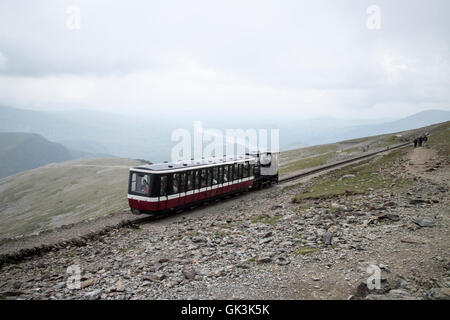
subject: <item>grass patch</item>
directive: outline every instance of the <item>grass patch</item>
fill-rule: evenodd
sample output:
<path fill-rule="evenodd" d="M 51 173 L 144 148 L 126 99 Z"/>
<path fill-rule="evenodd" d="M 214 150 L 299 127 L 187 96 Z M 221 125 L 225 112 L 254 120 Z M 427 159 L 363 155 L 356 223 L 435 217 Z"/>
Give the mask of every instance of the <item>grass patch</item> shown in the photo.
<path fill-rule="evenodd" d="M 254 257 L 247 259 L 247 261 L 245 262 L 250 263 L 256 263 L 256 257 Z"/>
<path fill-rule="evenodd" d="M 216 231 L 214 234 L 214 236 L 218 238 L 222 238 L 222 237 L 226 236 L 226 233 L 224 232 Z"/>
<path fill-rule="evenodd" d="M 392 176 L 388 170 L 382 170 L 388 168 L 392 162 L 405 154 L 406 150 L 402 149 L 398 149 L 378 158 L 365 160 L 361 162 L 332 172 L 324 176 L 314 178 L 312 187 L 304 192 L 296 195 L 293 199 L 294 204 L 306 199 L 321 199 L 344 195 L 362 194 L 367 192 L 369 188 L 374 189 L 389 188 L 393 183 L 402 184 L 407 182 L 399 178 Z M 354 177 L 343 179 L 339 179 L 345 175 L 354 175 Z"/>
<path fill-rule="evenodd" d="M 311 247 L 301 247 L 297 249 L 295 253 L 296 255 L 300 255 L 298 254 L 304 255 L 312 253 L 317 252 L 319 249 Z"/>
<path fill-rule="evenodd" d="M 279 216 L 271 216 L 266 214 L 262 214 L 255 217 L 253 217 L 251 221 L 254 223 L 261 223 L 271 225 L 275 225 L 277 222 L 281 217 Z"/>
<path fill-rule="evenodd" d="M 200 233 L 196 232 L 188 232 L 184 234 L 186 235 L 184 236 L 195 237 L 200 235 Z"/>
<path fill-rule="evenodd" d="M 363 147 L 350 147 L 352 148 L 344 149 L 343 152 L 345 152 L 350 153 L 358 151 L 362 151 L 363 149 Z"/>
<path fill-rule="evenodd" d="M 333 157 L 334 153 L 335 152 L 331 152 L 329 153 L 323 154 L 316 156 L 311 157 L 297 160 L 292 162 L 290 162 L 280 167 L 280 175 L 290 172 L 303 169 L 319 166 L 325 164 Z"/>
<path fill-rule="evenodd" d="M 228 223 L 219 225 L 219 227 L 226 229 L 230 229 L 237 226 L 239 224 L 236 222 L 230 222 L 232 223 Z"/>
<path fill-rule="evenodd" d="M 338 148 L 336 144 L 327 144 L 325 145 L 319 145 L 302 148 L 284 151 L 280 154 L 280 161 L 285 162 L 287 162 L 293 159 L 304 158 L 310 156 L 322 154 L 330 152 L 334 152 L 338 150 Z"/>
<path fill-rule="evenodd" d="M 450 160 L 450 143 L 449 139 L 450 133 L 450 120 L 440 125 L 430 131 L 430 135 L 427 143 L 431 147 L 437 149 L 439 154 L 444 157 L 448 160 Z"/>
<path fill-rule="evenodd" d="M 377 147 L 386 147 L 403 143 L 404 142 L 405 142 L 403 137 L 399 137 L 395 135 L 390 135 L 379 141 L 372 146 Z"/>
<path fill-rule="evenodd" d="M 127 252 L 133 249 L 131 248 L 120 248 L 118 251 L 119 254 L 122 254 Z"/>
<path fill-rule="evenodd" d="M 283 191 L 288 190 L 289 190 L 301 187 L 304 183 L 303 182 L 299 182 L 299 183 L 294 184 L 284 187 L 283 186 Z"/>

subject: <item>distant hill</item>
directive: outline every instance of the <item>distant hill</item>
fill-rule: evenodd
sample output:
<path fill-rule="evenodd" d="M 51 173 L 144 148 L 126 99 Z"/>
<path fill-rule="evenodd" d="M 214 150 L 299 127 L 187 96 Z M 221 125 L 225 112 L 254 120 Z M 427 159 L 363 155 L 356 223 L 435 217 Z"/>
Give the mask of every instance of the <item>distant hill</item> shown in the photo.
<path fill-rule="evenodd" d="M 52 163 L 61 162 L 74 159 L 93 158 L 104 158 L 111 157 L 110 155 L 98 153 L 91 153 L 68 148 L 59 143 L 52 142 L 37 134 L 31 133 L 9 132 L 0 132 L 0 178 L 6 177 L 14 174 L 20 172 L 40 167 Z"/>
<path fill-rule="evenodd" d="M 23 171 L 43 166 L 55 162 L 60 162 L 73 159 L 72 153 L 66 148 L 63 145 L 49 141 L 37 134 L 23 133 L 0 133 L 0 178 L 1 178 Z"/>
<path fill-rule="evenodd" d="M 398 120 L 374 123 L 356 124 L 351 121 L 337 121 L 334 125 L 331 120 L 318 118 L 309 122 L 293 122 L 280 129 L 280 139 L 285 143 L 280 142 L 281 150 L 291 149 L 300 146 L 308 146 L 331 143 L 363 137 L 373 136 L 414 129 L 448 121 L 450 120 L 450 112 L 443 110 L 426 110 Z"/>
<path fill-rule="evenodd" d="M 170 139 L 172 130 L 183 126 L 172 119 L 160 119 L 156 120 L 149 117 L 135 116 L 125 116 L 101 112 L 85 110 L 75 111 L 60 111 L 56 112 L 38 111 L 0 106 L 0 132 L 20 132 L 37 133 L 49 140 L 60 143 L 66 147 L 84 152 L 128 158 L 140 158 L 155 161 L 169 160 L 172 143 Z"/>
<path fill-rule="evenodd" d="M 399 120 L 385 123 L 362 126 L 357 126 L 347 130 L 343 135 L 350 139 L 358 137 L 375 135 L 401 131 L 428 126 L 433 124 L 445 122 L 450 120 L 450 112 L 442 110 L 425 110 L 427 111 L 420 112 Z"/>

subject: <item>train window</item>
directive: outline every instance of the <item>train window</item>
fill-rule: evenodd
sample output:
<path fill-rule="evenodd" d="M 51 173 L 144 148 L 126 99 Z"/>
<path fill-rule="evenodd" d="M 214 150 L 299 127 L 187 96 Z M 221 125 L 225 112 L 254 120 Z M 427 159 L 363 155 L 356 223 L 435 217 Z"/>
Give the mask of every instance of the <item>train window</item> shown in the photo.
<path fill-rule="evenodd" d="M 252 164 L 250 164 L 249 169 L 250 167 L 249 173 L 250 178 L 252 176 L 254 176 L 254 165 Z"/>
<path fill-rule="evenodd" d="M 201 169 L 200 174 L 200 186 L 201 188 L 206 187 L 207 181 L 207 174 L 206 169 Z"/>
<path fill-rule="evenodd" d="M 232 179 L 237 180 L 239 179 L 239 165 L 235 163 L 234 166 L 234 176 L 233 174 L 234 178 Z"/>
<path fill-rule="evenodd" d="M 224 166 L 223 169 L 223 181 L 224 183 L 228 182 L 229 173 L 228 166 Z"/>
<path fill-rule="evenodd" d="M 248 162 L 245 162 L 243 166 L 243 178 L 249 177 L 248 176 L 249 166 Z"/>
<path fill-rule="evenodd" d="M 217 182 L 218 184 L 222 184 L 223 182 L 223 167 L 221 166 L 217 168 L 218 170 L 218 175 Z"/>
<path fill-rule="evenodd" d="M 131 183 L 130 190 L 131 192 L 145 195 L 149 195 L 150 193 L 150 176 L 147 174 L 133 172 L 131 176 Z"/>
<path fill-rule="evenodd" d="M 194 172 L 195 184 L 195 189 L 199 189 L 200 187 L 200 171 L 196 171 Z"/>
<path fill-rule="evenodd" d="M 212 170 L 212 185 L 216 185 L 218 182 L 218 167 L 213 167 Z"/>
<path fill-rule="evenodd" d="M 213 179 L 212 168 L 208 168 L 207 171 L 207 186 L 209 186 L 209 188 L 212 184 Z"/>
<path fill-rule="evenodd" d="M 179 192 L 185 192 L 186 190 L 186 173 L 181 173 L 179 174 L 180 176 L 180 181 Z"/>
<path fill-rule="evenodd" d="M 175 173 L 173 174 L 172 175 L 172 187 L 171 194 L 175 194 L 179 192 L 179 174 Z"/>
<path fill-rule="evenodd" d="M 187 191 L 189 191 L 193 190 L 194 186 L 194 177 L 195 171 L 191 171 L 187 172 Z"/>
<path fill-rule="evenodd" d="M 160 196 L 166 196 L 167 194 L 167 176 L 165 175 L 160 177 Z"/>

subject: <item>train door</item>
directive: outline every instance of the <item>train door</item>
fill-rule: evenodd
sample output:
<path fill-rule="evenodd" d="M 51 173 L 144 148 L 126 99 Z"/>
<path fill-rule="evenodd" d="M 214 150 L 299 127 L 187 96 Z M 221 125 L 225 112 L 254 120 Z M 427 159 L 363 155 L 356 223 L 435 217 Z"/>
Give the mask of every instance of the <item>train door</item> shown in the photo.
<path fill-rule="evenodd" d="M 185 204 L 191 203 L 192 202 L 196 200 L 194 200 L 195 184 L 195 175 L 196 171 L 191 170 L 186 173 L 187 185 L 185 200 Z"/>
<path fill-rule="evenodd" d="M 222 193 L 227 193 L 228 191 L 228 179 L 229 181 L 228 172 L 228 165 L 224 165 L 222 168 L 223 173 L 222 180 Z"/>
<path fill-rule="evenodd" d="M 167 208 L 173 208 L 178 206 L 179 200 L 179 195 L 180 197 L 179 190 L 180 174 L 178 173 L 174 173 L 170 175 L 169 176 L 169 181 L 168 179 L 169 185 L 169 193 L 168 197 Z"/>
<path fill-rule="evenodd" d="M 234 176 L 234 168 L 233 164 L 229 165 L 228 166 L 228 185 L 227 192 L 231 192 L 233 190 Z"/>
<path fill-rule="evenodd" d="M 197 170 L 193 173 L 195 173 L 194 178 L 194 188 L 193 201 L 197 201 L 200 200 L 201 186 L 201 179 L 200 175 L 201 171 L 199 170 Z"/>
<path fill-rule="evenodd" d="M 238 164 L 236 163 L 232 165 L 233 175 L 233 180 L 232 191 L 234 191 L 238 189 L 239 187 L 239 181 L 238 168 Z"/>
<path fill-rule="evenodd" d="M 249 167 L 248 166 L 248 162 L 244 162 L 242 165 L 242 174 L 243 188 L 247 188 L 248 184 L 248 171 Z"/>
<path fill-rule="evenodd" d="M 219 195 L 223 193 L 223 166 L 219 166 L 218 168 L 217 166 L 217 189 L 216 194 Z"/>
<path fill-rule="evenodd" d="M 167 207 L 168 198 L 167 195 L 168 183 L 168 179 L 167 175 L 163 175 L 159 176 L 160 181 L 159 186 L 159 196 L 158 201 L 157 210 L 165 210 Z M 155 178 L 157 177 L 155 174 Z"/>
<path fill-rule="evenodd" d="M 207 171 L 206 169 L 202 169 L 198 171 L 199 175 L 200 185 L 200 191 L 198 195 L 198 200 L 202 200 L 206 198 L 207 194 Z"/>
<path fill-rule="evenodd" d="M 243 167 L 244 167 L 243 163 L 240 163 L 238 166 L 239 185 L 239 189 L 242 189 L 243 187 L 243 181 L 244 183 L 243 174 Z"/>
<path fill-rule="evenodd" d="M 187 172 L 183 172 L 178 175 L 180 175 L 179 194 L 179 200 L 178 205 L 181 206 L 185 204 L 186 198 L 186 185 L 187 181 L 186 176 L 187 176 Z"/>
<path fill-rule="evenodd" d="M 218 171 L 218 167 L 212 167 L 209 172 L 211 173 L 211 190 L 210 195 L 211 197 L 215 197 L 217 194 L 218 183 L 217 182 Z"/>
<path fill-rule="evenodd" d="M 207 172 L 206 190 L 206 197 L 208 198 L 212 197 L 214 192 L 213 187 L 213 168 L 209 168 L 205 171 Z"/>

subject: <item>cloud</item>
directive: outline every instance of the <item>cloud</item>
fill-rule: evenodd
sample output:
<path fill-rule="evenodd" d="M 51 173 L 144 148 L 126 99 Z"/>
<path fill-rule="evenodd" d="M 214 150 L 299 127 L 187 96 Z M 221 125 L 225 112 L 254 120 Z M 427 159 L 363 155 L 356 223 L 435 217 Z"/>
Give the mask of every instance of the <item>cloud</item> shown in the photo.
<path fill-rule="evenodd" d="M 86 108 L 117 112 L 176 113 L 181 116 L 192 112 L 200 115 L 235 112 L 248 116 L 263 114 L 268 117 L 281 114 L 285 117 L 315 115 L 326 115 L 362 117 L 385 117 L 400 116 L 433 106 L 449 109 L 450 60 L 450 22 L 445 14 L 450 8 L 448 1 L 377 1 L 381 10 L 381 30 L 371 30 L 366 27 L 368 1 L 270 1 L 174 1 L 169 3 L 158 1 L 75 1 L 81 10 L 81 28 L 76 30 L 67 29 L 67 9 L 74 2 L 63 0 L 39 5 L 32 1 L 3 1 L 0 5 L 0 101 L 11 106 L 60 109 Z"/>
<path fill-rule="evenodd" d="M 3 69 L 5 69 L 7 61 L 7 59 L 5 55 L 1 52 L 0 53 L 0 70 Z"/>

